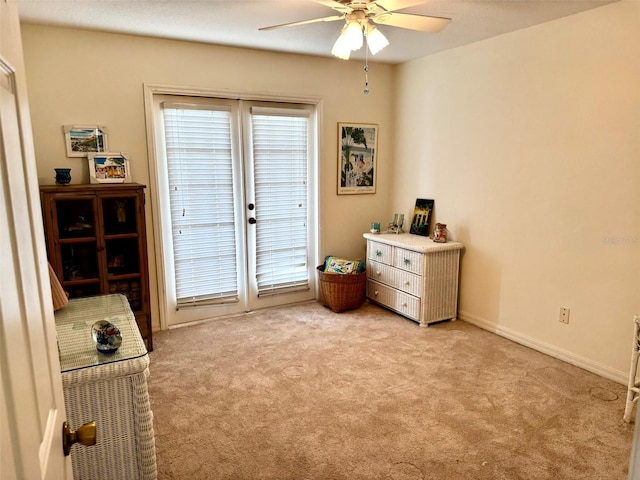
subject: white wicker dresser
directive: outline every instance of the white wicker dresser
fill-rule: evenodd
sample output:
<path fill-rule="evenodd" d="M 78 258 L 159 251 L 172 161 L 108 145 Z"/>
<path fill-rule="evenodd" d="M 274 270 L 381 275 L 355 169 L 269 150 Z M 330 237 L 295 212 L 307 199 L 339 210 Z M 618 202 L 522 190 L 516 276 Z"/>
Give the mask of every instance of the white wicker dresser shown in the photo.
<path fill-rule="evenodd" d="M 457 310 L 460 253 L 464 245 L 457 242 L 435 243 L 428 237 L 411 234 L 380 234 L 364 233 L 367 240 L 367 295 L 369 299 L 425 326 L 431 323 L 456 318 Z"/>
<path fill-rule="evenodd" d="M 67 306 L 55 313 L 67 422 L 72 430 L 90 421 L 96 421 L 97 444 L 93 446 L 75 445 L 70 449 L 74 480 L 153 480 L 157 478 L 153 419 L 148 395 L 147 384 L 149 357 L 132 312 L 124 295 L 116 294 L 70 300 Z M 119 328 L 123 338 L 121 347 L 113 354 L 98 353 L 91 335 L 91 327 L 96 321 L 107 319 Z"/>

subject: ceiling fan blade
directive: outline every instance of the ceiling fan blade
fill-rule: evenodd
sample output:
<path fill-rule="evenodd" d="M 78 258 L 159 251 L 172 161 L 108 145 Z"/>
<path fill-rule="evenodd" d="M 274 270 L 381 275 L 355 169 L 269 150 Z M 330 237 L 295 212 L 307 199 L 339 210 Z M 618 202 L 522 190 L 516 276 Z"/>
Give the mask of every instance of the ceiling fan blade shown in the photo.
<path fill-rule="evenodd" d="M 376 15 L 372 18 L 373 22 L 379 24 L 414 30 L 433 33 L 437 33 L 447 26 L 452 20 L 447 18 L 427 16 L 411 14 L 395 13 L 384 13 Z"/>
<path fill-rule="evenodd" d="M 259 28 L 260 31 L 264 31 L 276 29 L 296 26 L 309 24 L 321 22 L 327 22 L 341 20 L 345 19 L 343 15 L 338 15 L 336 16 L 331 16 L 302 21 L 288 23 Z"/>
<path fill-rule="evenodd" d="M 427 0 L 375 0 L 371 3 L 380 7 L 384 10 L 389 12 L 403 9 L 411 7 L 418 5 L 424 4 Z"/>
<path fill-rule="evenodd" d="M 352 9 L 346 5 L 337 1 L 333 0 L 313 0 L 314 2 L 319 4 L 324 5 L 337 11 L 343 13 L 351 13 Z"/>

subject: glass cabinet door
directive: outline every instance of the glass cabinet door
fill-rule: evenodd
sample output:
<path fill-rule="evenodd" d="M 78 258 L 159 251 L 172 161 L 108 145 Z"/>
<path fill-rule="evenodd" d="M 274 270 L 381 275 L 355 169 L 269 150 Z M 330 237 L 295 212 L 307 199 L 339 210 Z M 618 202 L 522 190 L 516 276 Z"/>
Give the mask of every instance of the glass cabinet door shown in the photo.
<path fill-rule="evenodd" d="M 96 234 L 95 215 L 95 198 L 85 197 L 84 198 L 64 199 L 55 199 L 59 239 L 65 239 L 84 238 L 91 237 L 95 238 Z"/>
<path fill-rule="evenodd" d="M 105 235 L 130 234 L 137 234 L 136 199 L 135 195 L 126 197 L 102 197 L 102 213 Z"/>
<path fill-rule="evenodd" d="M 108 285 L 107 293 L 121 293 L 127 297 L 134 311 L 142 310 L 142 301 L 140 275 L 141 268 L 139 247 L 138 222 L 137 212 L 138 208 L 138 196 L 101 196 L 101 211 L 104 230 L 104 236 Z"/>
<path fill-rule="evenodd" d="M 64 287 L 72 298 L 95 295 L 100 292 L 100 282 L 97 239 L 96 232 L 96 203 L 94 198 L 88 197 L 56 199 L 55 205 L 60 252 L 60 257 L 63 275 L 62 279 Z"/>

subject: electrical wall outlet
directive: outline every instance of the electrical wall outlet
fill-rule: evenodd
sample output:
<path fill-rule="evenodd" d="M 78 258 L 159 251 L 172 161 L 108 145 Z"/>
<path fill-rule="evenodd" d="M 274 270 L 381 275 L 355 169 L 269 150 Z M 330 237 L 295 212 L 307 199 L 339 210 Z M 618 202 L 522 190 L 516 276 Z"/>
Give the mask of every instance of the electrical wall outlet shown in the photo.
<path fill-rule="evenodd" d="M 566 307 L 560 307 L 559 320 L 562 323 L 568 324 L 569 322 L 569 317 L 570 309 Z"/>

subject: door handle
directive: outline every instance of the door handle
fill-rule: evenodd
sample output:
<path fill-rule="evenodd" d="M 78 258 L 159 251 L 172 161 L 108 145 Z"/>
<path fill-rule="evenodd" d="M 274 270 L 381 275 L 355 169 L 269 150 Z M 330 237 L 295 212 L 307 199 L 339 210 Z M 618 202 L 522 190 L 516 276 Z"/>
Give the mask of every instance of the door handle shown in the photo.
<path fill-rule="evenodd" d="M 62 434 L 64 455 L 67 456 L 70 454 L 70 449 L 73 444 L 78 443 L 87 446 L 96 445 L 96 425 L 94 421 L 86 423 L 76 430 L 71 430 L 66 421 L 63 424 Z"/>
<path fill-rule="evenodd" d="M 257 222 L 257 220 L 255 218 L 251 217 L 248 220 L 249 224 L 256 224 Z"/>

